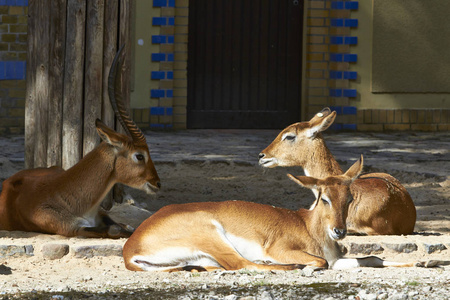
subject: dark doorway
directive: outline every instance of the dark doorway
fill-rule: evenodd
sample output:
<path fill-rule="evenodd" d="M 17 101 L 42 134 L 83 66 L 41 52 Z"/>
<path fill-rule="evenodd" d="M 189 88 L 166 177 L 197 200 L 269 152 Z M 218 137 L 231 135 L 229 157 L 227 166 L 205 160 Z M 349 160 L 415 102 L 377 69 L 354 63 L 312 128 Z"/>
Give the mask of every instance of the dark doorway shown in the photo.
<path fill-rule="evenodd" d="M 300 119 L 301 96 L 303 1 L 239 0 L 189 0 L 188 92 L 187 123 L 188 128 L 282 128 Z"/>

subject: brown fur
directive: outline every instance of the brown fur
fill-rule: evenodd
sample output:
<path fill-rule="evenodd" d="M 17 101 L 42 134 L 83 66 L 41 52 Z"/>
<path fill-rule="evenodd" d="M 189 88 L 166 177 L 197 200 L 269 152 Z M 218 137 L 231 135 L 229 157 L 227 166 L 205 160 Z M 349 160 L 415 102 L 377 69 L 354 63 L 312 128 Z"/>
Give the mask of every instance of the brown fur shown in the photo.
<path fill-rule="evenodd" d="M 144 270 L 149 266 L 167 271 L 176 271 L 194 267 L 182 264 L 188 259 L 184 257 L 176 257 L 175 249 L 180 247 L 212 257 L 220 266 L 200 265 L 194 269 L 206 270 L 221 269 L 232 270 L 244 268 L 260 270 L 291 270 L 309 265 L 326 269 L 328 262 L 334 262 L 340 255 L 336 240 L 345 236 L 345 223 L 348 207 L 349 186 L 352 180 L 357 177 L 362 167 L 362 161 L 358 161 L 345 174 L 320 180 L 305 176 L 289 177 L 300 185 L 316 189 L 331 200 L 332 204 L 327 204 L 319 198 L 319 202 L 314 210 L 301 209 L 297 211 L 249 202 L 237 201 L 194 203 L 171 205 L 164 207 L 142 223 L 124 245 L 123 254 L 126 267 L 135 271 Z M 257 257 L 245 257 L 233 246 L 226 241 L 221 234 L 222 230 L 226 233 L 260 246 L 265 257 L 270 258 L 272 263 L 258 261 Z M 344 235 L 332 240 L 327 229 L 339 228 Z M 153 257 L 161 252 L 162 261 L 158 261 Z"/>
<path fill-rule="evenodd" d="M 354 200 L 350 206 L 347 222 L 350 232 L 361 233 L 371 235 L 405 235 L 413 233 L 416 219 L 416 210 L 410 195 L 397 179 L 388 174 L 382 173 L 371 173 L 363 175 L 352 184 L 351 190 Z M 342 174 L 340 167 L 326 145 L 321 133 L 332 124 L 336 116 L 336 112 L 331 112 L 327 107 L 307 122 L 302 122 L 291 125 L 282 131 L 268 147 L 260 153 L 260 165 L 269 167 L 282 166 L 301 166 L 309 176 L 320 178 Z M 281 140 L 286 134 L 295 136 L 295 140 Z"/>

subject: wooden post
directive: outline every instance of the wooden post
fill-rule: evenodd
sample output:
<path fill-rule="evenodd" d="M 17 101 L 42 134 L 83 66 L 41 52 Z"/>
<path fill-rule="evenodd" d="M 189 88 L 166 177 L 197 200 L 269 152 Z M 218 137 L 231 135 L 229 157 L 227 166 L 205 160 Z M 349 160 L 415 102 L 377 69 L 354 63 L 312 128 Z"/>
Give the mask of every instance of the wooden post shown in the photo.
<path fill-rule="evenodd" d="M 95 128 L 95 119 L 100 118 L 109 126 L 117 130 L 120 125 L 115 119 L 113 111 L 109 102 L 107 87 L 107 79 L 112 61 L 120 44 L 126 44 L 125 50 L 126 56 L 124 68 L 125 73 L 122 78 L 124 97 L 129 105 L 129 89 L 131 48 L 130 23 L 132 0 L 109 1 L 104 0 L 29 0 L 28 13 L 27 91 L 25 119 L 25 168 L 46 167 L 58 165 L 66 169 L 71 167 L 96 146 L 100 141 Z"/>

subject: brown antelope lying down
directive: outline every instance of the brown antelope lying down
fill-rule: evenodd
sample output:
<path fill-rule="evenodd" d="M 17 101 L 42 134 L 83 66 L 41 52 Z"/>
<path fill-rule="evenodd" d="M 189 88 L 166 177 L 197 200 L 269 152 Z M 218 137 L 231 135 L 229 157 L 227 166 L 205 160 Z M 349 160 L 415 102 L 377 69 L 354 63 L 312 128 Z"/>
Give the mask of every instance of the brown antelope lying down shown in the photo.
<path fill-rule="evenodd" d="M 126 267 L 131 270 L 144 271 L 212 270 L 217 269 L 235 270 L 243 268 L 259 270 L 290 270 L 303 267 L 307 265 L 322 268 L 337 266 L 341 268 L 369 265 L 378 267 L 392 265 L 378 258 L 352 259 L 340 259 L 341 254 L 336 241 L 346 237 L 346 218 L 351 197 L 349 187 L 352 181 L 356 179 L 362 168 L 362 156 L 345 174 L 329 177 L 323 180 L 304 176 L 295 177 L 289 174 L 290 178 L 302 186 L 317 190 L 318 197 L 312 210 L 301 209 L 297 211 L 249 202 L 237 201 L 194 203 L 171 205 L 162 208 L 139 226 L 123 247 L 123 255 Z M 394 264 L 393 265 L 410 266 L 414 264 Z"/>
<path fill-rule="evenodd" d="M 0 230 L 16 230 L 58 234 L 66 236 L 103 237 L 115 238 L 128 237 L 133 233 L 126 226 L 120 225 L 107 216 L 105 212 L 99 210 L 100 203 L 115 183 L 122 183 L 152 194 L 160 188 L 160 181 L 151 159 L 145 137 L 127 113 L 120 93 L 117 87 L 119 78 L 117 70 L 122 66 L 117 67 L 120 55 L 120 50 L 114 60 L 109 77 L 109 97 L 117 116 L 130 136 L 118 133 L 108 127 L 99 120 L 96 121 L 97 130 L 103 142 L 75 165 L 66 171 L 59 167 L 30 169 L 21 171 L 4 181 L 3 188 L 0 198 Z"/>
<path fill-rule="evenodd" d="M 397 179 L 386 173 L 370 173 L 363 175 L 352 184 L 351 193 L 354 199 L 350 206 L 347 222 L 349 232 L 373 235 L 405 235 L 413 233 L 416 219 L 416 210 L 410 195 Z M 341 168 L 327 147 L 321 133 L 332 124 L 336 116 L 336 112 L 331 112 L 329 108 L 325 108 L 314 116 L 309 122 L 300 122 L 289 126 L 281 132 L 269 146 L 259 154 L 259 164 L 264 167 L 289 166 L 299 166 L 303 168 L 306 175 L 321 178 L 342 174 Z"/>

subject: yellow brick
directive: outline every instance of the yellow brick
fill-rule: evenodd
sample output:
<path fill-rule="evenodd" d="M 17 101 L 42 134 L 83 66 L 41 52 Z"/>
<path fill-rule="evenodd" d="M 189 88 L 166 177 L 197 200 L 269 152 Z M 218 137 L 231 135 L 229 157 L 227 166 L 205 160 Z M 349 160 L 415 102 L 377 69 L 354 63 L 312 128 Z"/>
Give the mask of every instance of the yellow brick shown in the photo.
<path fill-rule="evenodd" d="M 9 14 L 12 15 L 23 15 L 24 13 L 24 11 L 23 6 L 10 6 L 9 9 Z"/>
<path fill-rule="evenodd" d="M 186 115 L 181 114 L 179 115 L 174 115 L 173 118 L 173 122 L 176 123 L 186 123 L 186 119 L 187 121 Z"/>
<path fill-rule="evenodd" d="M 163 71 L 168 71 L 166 70 L 172 71 L 174 68 L 174 63 L 172 62 L 161 62 L 160 65 L 160 70 Z"/>
<path fill-rule="evenodd" d="M 328 85 L 328 84 L 327 80 L 323 79 L 309 79 L 307 83 L 308 87 L 313 87 L 311 88 L 318 87 L 327 87 Z"/>
<path fill-rule="evenodd" d="M 325 20 L 324 18 L 308 18 L 307 22 L 307 26 L 314 26 L 318 27 L 320 26 L 324 26 L 326 25 Z"/>
<path fill-rule="evenodd" d="M 179 88 L 187 88 L 187 80 L 183 80 L 179 79 L 179 80 L 176 79 L 172 82 L 174 82 L 174 87 Z"/>
<path fill-rule="evenodd" d="M 322 53 L 308 53 L 307 56 L 307 61 L 323 61 L 324 59 L 324 54 Z"/>
<path fill-rule="evenodd" d="M 387 111 L 385 110 L 379 110 L 379 123 L 383 123 L 381 124 L 387 123 Z"/>
<path fill-rule="evenodd" d="M 321 97 L 308 97 L 308 104 L 311 105 L 326 106 L 328 103 L 328 98 L 323 96 Z"/>
<path fill-rule="evenodd" d="M 175 8 L 171 7 L 162 7 L 161 10 L 161 17 L 170 17 L 175 16 L 176 11 Z"/>
<path fill-rule="evenodd" d="M 175 53 L 174 55 L 174 59 L 177 61 L 187 61 L 188 57 L 188 53 L 187 52 L 183 52 L 181 53 Z"/>
<path fill-rule="evenodd" d="M 318 9 L 327 7 L 325 5 L 325 1 L 309 1 L 309 8 L 314 8 Z"/>
<path fill-rule="evenodd" d="M 189 7 L 189 0 L 176 0 L 175 3 L 175 5 L 177 8 L 182 7 Z"/>
<path fill-rule="evenodd" d="M 386 117 L 386 123 L 391 124 L 389 123 L 394 123 L 394 110 L 387 110 L 386 113 L 387 114 Z"/>
<path fill-rule="evenodd" d="M 183 88 L 176 88 L 175 90 L 174 88 L 173 94 L 174 98 L 177 97 L 187 97 L 187 89 Z"/>
<path fill-rule="evenodd" d="M 190 27 L 186 26 L 175 26 L 175 32 L 176 36 L 178 34 L 188 34 L 189 30 L 187 29 Z"/>
<path fill-rule="evenodd" d="M 327 76 L 325 76 L 325 72 L 320 70 L 309 70 L 307 73 L 307 78 L 315 78 L 319 79 L 320 78 L 327 78 Z"/>
<path fill-rule="evenodd" d="M 173 105 L 173 99 L 171 98 L 163 98 L 159 100 L 159 106 L 162 107 L 172 107 Z"/>
<path fill-rule="evenodd" d="M 308 95 L 311 96 L 327 96 L 329 92 L 327 88 L 308 88 Z"/>
<path fill-rule="evenodd" d="M 348 88 L 349 84 L 349 81 L 345 79 L 346 80 L 342 79 L 343 80 L 330 80 L 329 85 L 329 87 L 340 88 Z"/>
<path fill-rule="evenodd" d="M 325 18 L 329 16 L 329 11 L 327 10 L 314 9 L 310 9 L 309 11 L 308 9 L 308 16 L 311 17 L 321 17 Z"/>
<path fill-rule="evenodd" d="M 174 73 L 173 74 L 175 79 L 187 79 L 187 70 L 182 70 L 180 71 L 174 71 Z"/>
<path fill-rule="evenodd" d="M 182 17 L 176 16 L 175 19 L 175 24 L 176 26 L 183 25 L 188 25 L 188 17 Z"/>
<path fill-rule="evenodd" d="M 372 131 L 379 132 L 383 131 L 383 125 L 381 124 L 357 124 L 357 130 L 360 131 Z"/>
<path fill-rule="evenodd" d="M 403 110 L 401 111 L 402 117 L 402 123 L 410 123 L 410 111 L 408 110 Z"/>
<path fill-rule="evenodd" d="M 175 31 L 175 27 L 173 26 L 161 26 L 160 29 L 160 34 L 163 35 L 174 35 Z"/>
<path fill-rule="evenodd" d="M 329 28 L 327 27 L 308 27 L 307 32 L 307 34 L 320 35 L 328 35 L 329 33 Z"/>
<path fill-rule="evenodd" d="M 160 45 L 160 52 L 163 53 L 173 53 L 174 51 L 174 45 L 172 44 L 164 44 Z"/>
<path fill-rule="evenodd" d="M 189 9 L 187 8 L 183 8 L 177 7 L 175 10 L 175 15 L 178 16 L 183 16 L 188 17 L 189 15 Z"/>
<path fill-rule="evenodd" d="M 437 126 L 437 130 L 440 131 L 450 131 L 450 124 L 438 124 Z"/>
<path fill-rule="evenodd" d="M 372 121 L 375 125 L 376 124 L 380 123 L 380 110 L 374 109 L 372 111 Z"/>
<path fill-rule="evenodd" d="M 316 45 L 312 44 L 314 45 L 307 45 L 307 52 L 328 52 L 328 45 Z"/>
<path fill-rule="evenodd" d="M 397 108 L 394 112 L 394 122 L 397 124 L 402 123 L 402 111 L 398 109 Z"/>
<path fill-rule="evenodd" d="M 174 62 L 173 66 L 173 70 L 186 70 L 187 68 L 187 62 L 185 61 L 178 61 Z"/>
<path fill-rule="evenodd" d="M 187 97 L 174 97 L 173 100 L 174 102 L 173 107 L 182 106 L 187 106 Z M 188 89 L 184 90 L 187 91 L 187 90 Z"/>
<path fill-rule="evenodd" d="M 404 131 L 411 130 L 411 126 L 408 124 L 385 124 L 384 127 L 385 130 L 392 131 Z"/>
<path fill-rule="evenodd" d="M 188 51 L 188 47 L 187 43 L 178 43 L 180 44 L 175 44 L 174 47 L 174 52 L 186 52 Z"/>
<path fill-rule="evenodd" d="M 348 53 L 349 51 L 349 46 L 347 45 L 330 45 L 330 52 L 335 53 Z"/>
<path fill-rule="evenodd" d="M 174 36 L 175 43 L 186 43 L 187 45 L 188 41 L 188 36 L 187 34 L 185 35 L 178 34 Z"/>
<path fill-rule="evenodd" d="M 364 123 L 367 124 L 371 124 L 372 122 L 372 112 L 369 108 L 368 110 L 364 110 Z"/>
<path fill-rule="evenodd" d="M 333 18 L 349 18 L 351 13 L 349 10 L 331 10 L 330 13 L 330 17 Z"/>
<path fill-rule="evenodd" d="M 186 106 L 175 106 L 173 110 L 174 114 L 186 114 L 187 111 Z"/>
<path fill-rule="evenodd" d="M 308 62 L 307 65 L 307 69 L 316 69 L 314 70 L 323 69 L 327 69 L 328 67 L 328 63 L 324 62 Z"/>
<path fill-rule="evenodd" d="M 160 80 L 159 83 L 160 83 L 159 85 L 160 89 L 173 89 L 173 80 Z"/>
<path fill-rule="evenodd" d="M 331 27 L 329 31 L 330 33 L 330 35 L 350 35 L 350 28 L 346 27 Z"/>
<path fill-rule="evenodd" d="M 411 124 L 411 130 L 418 131 L 437 131 L 437 124 Z"/>
<path fill-rule="evenodd" d="M 322 44 L 326 41 L 325 40 L 324 36 L 309 36 L 308 39 L 308 43 L 315 44 Z"/>

